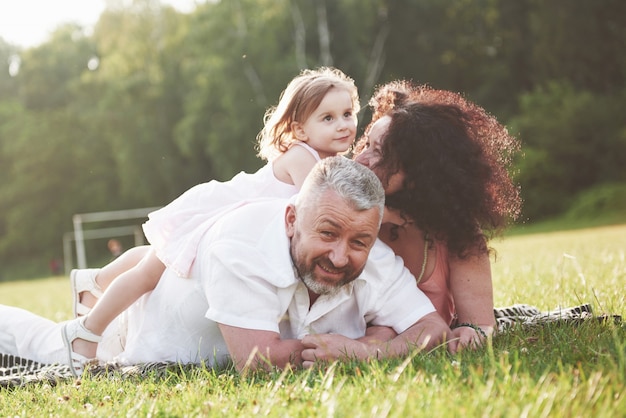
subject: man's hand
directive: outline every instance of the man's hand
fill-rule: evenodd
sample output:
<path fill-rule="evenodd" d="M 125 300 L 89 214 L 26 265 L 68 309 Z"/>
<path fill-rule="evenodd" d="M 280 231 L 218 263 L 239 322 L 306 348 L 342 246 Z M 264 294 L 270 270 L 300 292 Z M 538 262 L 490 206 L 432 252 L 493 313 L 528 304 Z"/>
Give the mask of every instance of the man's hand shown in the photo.
<path fill-rule="evenodd" d="M 368 326 L 366 330 L 366 335 L 363 337 L 357 339 L 358 341 L 369 344 L 379 344 L 383 342 L 388 341 L 396 337 L 397 334 L 392 328 L 384 326 Z"/>
<path fill-rule="evenodd" d="M 304 367 L 311 367 L 315 361 L 320 360 L 332 361 L 338 359 L 356 359 L 363 360 L 373 358 L 381 359 L 408 355 L 411 350 L 432 349 L 447 340 L 449 351 L 456 351 L 458 345 L 455 340 L 448 340 L 452 333 L 450 329 L 436 312 L 425 315 L 425 316 L 402 333 L 387 341 L 374 341 L 370 339 L 378 332 L 372 332 L 372 335 L 362 338 L 366 343 L 335 334 L 322 334 L 305 336 L 302 341 L 303 346 L 302 357 Z"/>
<path fill-rule="evenodd" d="M 314 335 L 307 335 L 301 340 L 304 347 L 302 351 L 302 365 L 306 368 L 312 367 L 316 361 L 333 361 L 339 359 L 367 359 L 376 349 L 369 345 L 338 334 L 318 334 Z"/>
<path fill-rule="evenodd" d="M 254 330 L 229 326 L 223 324 L 219 324 L 219 328 L 223 336 L 232 360 L 238 371 L 261 369 L 270 369 L 274 366 L 284 368 L 288 365 L 297 366 L 301 364 L 301 360 L 300 353 L 303 347 L 299 340 L 288 339 L 282 340 L 278 333 L 269 331 Z"/>

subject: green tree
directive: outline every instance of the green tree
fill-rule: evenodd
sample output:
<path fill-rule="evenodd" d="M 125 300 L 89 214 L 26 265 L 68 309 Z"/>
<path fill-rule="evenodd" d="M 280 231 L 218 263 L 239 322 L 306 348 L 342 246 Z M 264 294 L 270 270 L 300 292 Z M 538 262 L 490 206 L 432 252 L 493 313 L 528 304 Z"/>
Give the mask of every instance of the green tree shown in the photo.
<path fill-rule="evenodd" d="M 214 179 L 227 180 L 240 170 L 254 171 L 264 163 L 256 156 L 255 139 L 267 108 L 277 103 L 281 91 L 301 69 L 331 64 L 355 78 L 364 104 L 377 84 L 400 78 L 462 92 L 493 113 L 523 139 L 525 156 L 517 165 L 526 203 L 525 214 L 533 220 L 562 212 L 581 193 L 592 197 L 594 188 L 624 182 L 624 118 L 626 63 L 626 30 L 620 19 L 626 6 L 622 1 L 557 0 L 550 2 L 535 0 L 408 0 L 401 2 L 386 0 L 237 0 L 202 2 L 190 14 L 181 14 L 155 0 L 109 1 L 92 35 L 75 25 L 61 26 L 45 44 L 24 51 L 0 41 L 0 168 L 4 182 L 0 186 L 0 260 L 4 266 L 23 264 L 20 257 L 45 259 L 57 252 L 62 234 L 70 228 L 72 214 L 166 204 L 194 184 Z M 362 126 L 370 120 L 366 109 L 359 117 Z"/>
<path fill-rule="evenodd" d="M 624 86 L 626 82 L 626 58 L 622 51 L 626 50 L 626 26 L 623 21 L 626 14 L 626 2 L 619 0 L 592 1 L 584 0 L 556 0 L 550 1 L 532 0 L 533 10 L 530 20 L 533 46 L 532 55 L 532 72 L 534 83 L 539 86 L 550 80 L 567 80 L 574 88 L 600 93 L 612 93 L 616 86 Z"/>
<path fill-rule="evenodd" d="M 180 70 L 184 62 L 179 52 L 184 38 L 184 19 L 171 8 L 154 8 L 151 1 L 141 2 L 135 1 L 130 9 L 108 10 L 101 16 L 94 33 L 94 39 L 97 49 L 98 68 L 84 81 L 93 89 L 100 92 L 97 100 L 103 139 L 114 151 L 116 174 L 119 180 L 121 201 L 124 207 L 152 206 L 166 203 L 201 178 L 208 178 L 211 172 L 211 165 L 205 154 L 182 152 L 172 140 L 176 125 L 181 117 L 185 92 Z"/>
<path fill-rule="evenodd" d="M 91 141 L 90 123 L 81 118 L 80 108 L 76 106 L 81 75 L 87 68 L 87 62 L 92 50 L 89 40 L 75 36 L 76 27 L 68 26 L 59 29 L 47 43 L 20 53 L 20 68 L 13 78 L 17 84 L 16 96 L 2 101 L 0 132 L 3 179 L 0 189 L 3 234 L 0 238 L 0 253 L 3 259 L 40 269 L 47 265 L 48 259 L 62 256 L 62 235 L 71 228 L 72 214 L 103 205 L 107 198 L 115 197 L 109 184 L 110 177 L 94 162 L 107 160 L 108 155 Z"/>
<path fill-rule="evenodd" d="M 14 99 L 17 97 L 17 82 L 13 76 L 17 71 L 20 62 L 19 57 L 19 51 L 17 48 L 6 43 L 0 38 L 0 101 L 4 101 Z"/>
<path fill-rule="evenodd" d="M 606 183 L 626 182 L 626 173 L 623 169 L 623 162 L 626 158 L 626 137 L 623 116 L 624 95 L 605 96 L 589 92 L 575 90 L 568 82 L 556 82 L 521 97 L 521 114 L 512 120 L 512 125 L 520 134 L 524 142 L 525 158 L 519 162 L 519 178 L 525 200 L 524 212 L 532 221 L 562 213 L 569 207 L 576 195 L 592 187 Z"/>
<path fill-rule="evenodd" d="M 20 54 L 19 79 L 19 96 L 27 109 L 36 110 L 62 107 L 70 104 L 73 99 L 73 94 L 78 86 L 81 74 L 87 70 L 87 63 L 89 58 L 93 53 L 93 44 L 85 37 L 80 35 L 81 29 L 72 23 L 59 28 L 54 32 L 50 41 L 38 47 L 25 50 Z"/>

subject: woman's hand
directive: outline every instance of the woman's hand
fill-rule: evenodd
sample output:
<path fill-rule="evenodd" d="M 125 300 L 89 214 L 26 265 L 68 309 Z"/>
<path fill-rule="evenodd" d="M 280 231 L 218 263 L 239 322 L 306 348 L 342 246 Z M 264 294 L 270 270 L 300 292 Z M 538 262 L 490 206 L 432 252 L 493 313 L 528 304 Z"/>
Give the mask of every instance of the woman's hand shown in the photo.
<path fill-rule="evenodd" d="M 468 326 L 460 326 L 452 330 L 452 339 L 456 341 L 456 345 L 449 345 L 449 349 L 451 353 L 455 353 L 466 348 L 475 349 L 482 346 L 485 342 L 487 335 L 491 335 L 492 327 L 481 328 L 485 334 L 485 335 L 473 328 Z"/>

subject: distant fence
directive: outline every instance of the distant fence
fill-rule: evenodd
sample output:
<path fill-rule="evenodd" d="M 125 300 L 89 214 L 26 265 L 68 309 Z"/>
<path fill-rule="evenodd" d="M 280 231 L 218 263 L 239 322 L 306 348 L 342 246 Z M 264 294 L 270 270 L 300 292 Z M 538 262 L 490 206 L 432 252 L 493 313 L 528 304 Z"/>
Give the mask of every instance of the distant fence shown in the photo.
<path fill-rule="evenodd" d="M 68 274 L 74 264 L 72 254 L 71 245 L 71 241 L 75 241 L 76 257 L 76 264 L 77 268 L 87 268 L 87 260 L 85 248 L 85 240 L 92 239 L 115 237 L 130 235 L 134 236 L 136 246 L 145 244 L 143 232 L 140 225 L 134 225 L 105 228 L 91 229 L 84 230 L 84 224 L 95 222 L 111 221 L 133 219 L 147 218 L 148 214 L 160 208 L 161 207 L 151 207 L 145 208 L 77 214 L 73 216 L 74 231 L 64 234 L 63 241 L 65 273 Z"/>

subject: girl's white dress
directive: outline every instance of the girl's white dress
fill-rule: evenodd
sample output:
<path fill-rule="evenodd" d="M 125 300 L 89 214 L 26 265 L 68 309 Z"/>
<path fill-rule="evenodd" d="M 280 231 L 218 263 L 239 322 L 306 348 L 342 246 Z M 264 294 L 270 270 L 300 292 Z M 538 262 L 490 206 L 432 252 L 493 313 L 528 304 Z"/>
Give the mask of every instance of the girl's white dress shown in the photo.
<path fill-rule="evenodd" d="M 254 173 L 241 172 L 225 183 L 214 180 L 194 186 L 166 206 L 149 214 L 148 219 L 143 225 L 144 234 L 159 258 L 166 266 L 172 269 L 180 276 L 187 277 L 194 261 L 199 240 L 221 215 L 227 213 L 253 199 L 265 197 L 288 198 L 297 193 L 298 189 L 293 185 L 282 182 L 274 176 L 271 161 Z M 303 142 L 297 142 L 293 144 L 303 146 L 319 161 L 319 153 Z"/>

